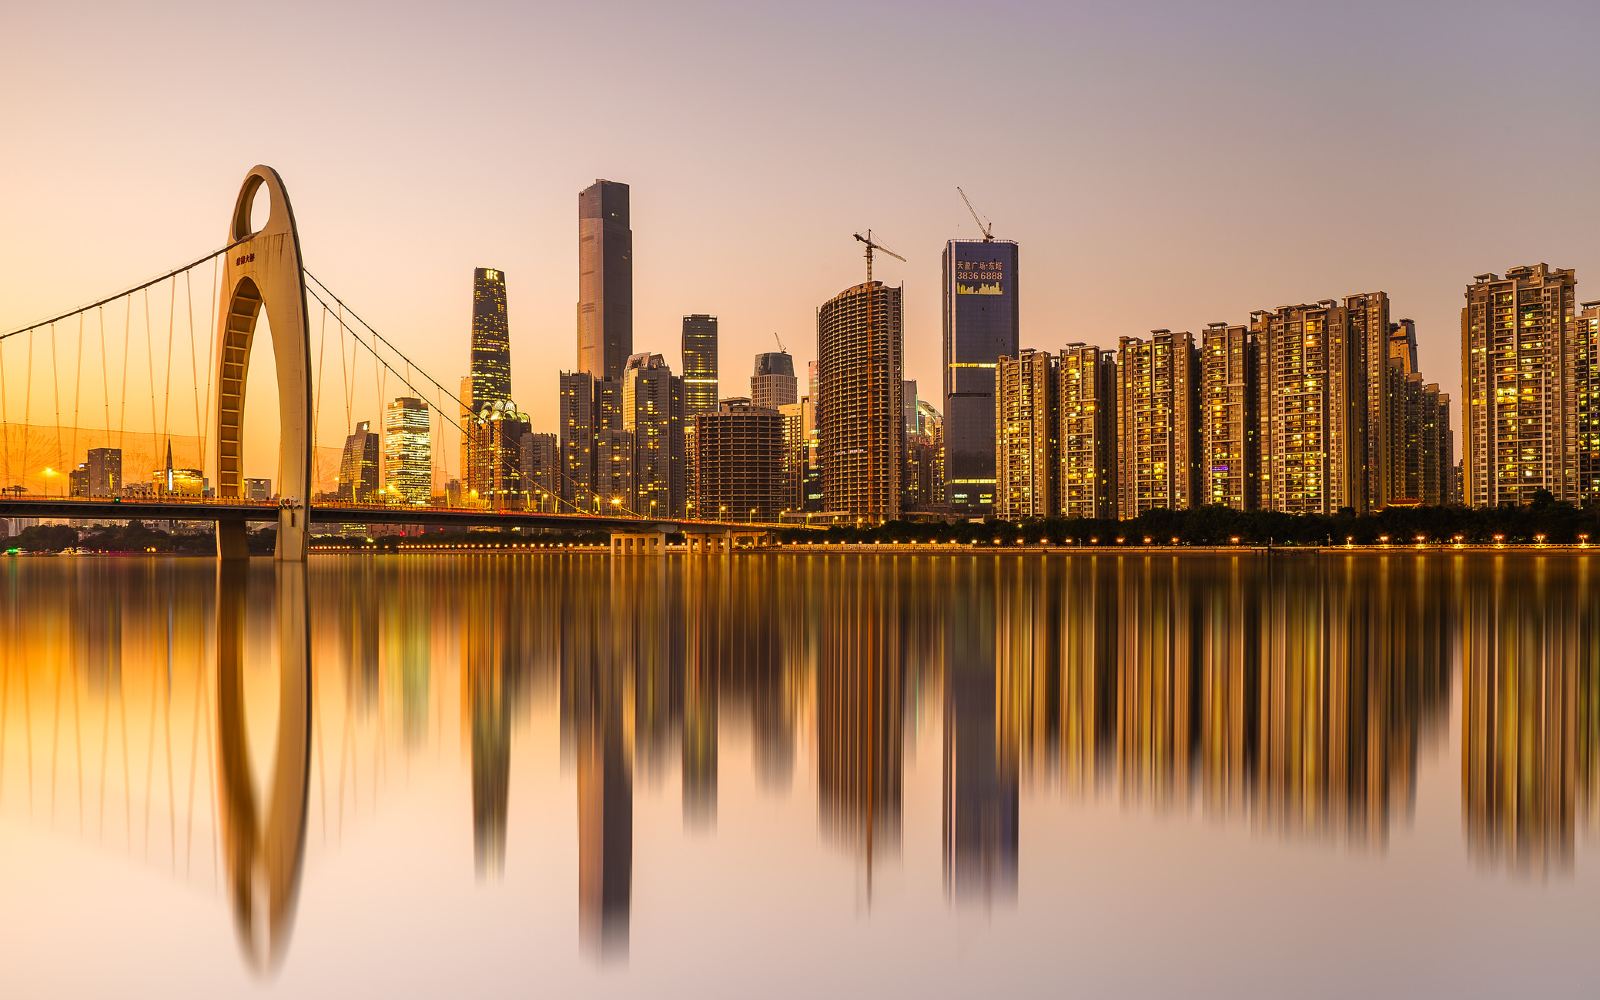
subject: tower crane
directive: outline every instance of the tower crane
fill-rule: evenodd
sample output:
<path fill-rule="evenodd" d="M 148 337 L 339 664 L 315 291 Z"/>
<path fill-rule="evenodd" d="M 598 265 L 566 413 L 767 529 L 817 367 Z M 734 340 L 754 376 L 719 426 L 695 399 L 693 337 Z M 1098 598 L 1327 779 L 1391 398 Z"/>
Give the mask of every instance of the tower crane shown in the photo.
<path fill-rule="evenodd" d="M 992 242 L 994 238 L 992 232 L 992 223 L 979 215 L 969 198 L 958 184 L 957 190 L 969 211 L 972 215 L 982 234 L 984 242 Z"/>

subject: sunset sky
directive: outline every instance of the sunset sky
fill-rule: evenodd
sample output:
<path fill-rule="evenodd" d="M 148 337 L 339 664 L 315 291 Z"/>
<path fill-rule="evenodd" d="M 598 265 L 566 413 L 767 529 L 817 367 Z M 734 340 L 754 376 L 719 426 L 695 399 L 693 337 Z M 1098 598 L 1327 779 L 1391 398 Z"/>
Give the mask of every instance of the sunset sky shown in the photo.
<path fill-rule="evenodd" d="M 1001 235 L 1021 243 L 1022 344 L 1042 348 L 1246 319 L 1250 310 L 1382 288 L 1418 326 L 1423 372 L 1459 398 L 1459 313 L 1463 286 L 1477 273 L 1540 261 L 1578 269 L 1580 300 L 1600 297 L 1600 240 L 1596 239 L 1600 9 L 1591 3 L 703 3 L 31 4 L 1 6 L 0 333 L 143 280 L 221 245 L 237 185 L 257 161 L 279 168 L 295 204 L 308 266 L 447 385 L 466 371 L 472 267 L 497 266 L 508 274 L 515 396 L 541 429 L 555 430 L 556 371 L 575 366 L 576 192 L 599 176 L 631 184 L 635 258 L 635 349 L 662 352 L 678 370 L 679 317 L 697 311 L 721 316 L 722 394 L 747 395 L 752 356 L 781 338 L 801 367 L 815 355 L 814 308 L 863 274 L 854 232 L 869 227 L 910 262 L 881 261 L 877 275 L 906 285 L 908 371 L 926 398 L 939 396 L 939 255 L 944 239 L 977 233 L 954 188 L 962 184 Z M 380 418 L 370 375 L 354 404 L 355 419 Z M 21 383 L 9 345 L 3 359 L 9 386 Z M 320 431 L 343 434 L 343 405 Z"/>

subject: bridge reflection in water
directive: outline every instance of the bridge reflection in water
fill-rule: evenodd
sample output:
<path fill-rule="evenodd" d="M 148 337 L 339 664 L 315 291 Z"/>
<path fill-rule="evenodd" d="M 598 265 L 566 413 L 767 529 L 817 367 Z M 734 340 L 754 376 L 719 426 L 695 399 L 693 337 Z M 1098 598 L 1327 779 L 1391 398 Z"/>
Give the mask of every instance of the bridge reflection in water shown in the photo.
<path fill-rule="evenodd" d="M 1104 803 L 1167 821 L 1200 817 L 1325 849 L 1383 853 L 1417 808 L 1420 763 L 1460 743 L 1459 803 L 1465 853 L 1486 868 L 1550 878 L 1572 873 L 1577 831 L 1600 821 L 1600 588 L 1587 561 L 1561 557 L 918 557 L 768 556 L 728 562 L 534 556 L 322 558 L 307 565 L 128 559 L 28 559 L 4 563 L 0 676 L 0 822 L 39 825 L 157 868 L 226 899 L 249 967 L 268 972 L 285 959 L 302 883 L 341 863 L 346 825 L 377 826 L 382 802 L 411 795 L 412 760 L 460 761 L 459 855 L 484 883 L 500 879 L 533 826 L 576 827 L 577 940 L 597 960 L 623 960 L 629 952 L 638 846 L 668 832 L 638 824 L 637 793 L 679 781 L 683 831 L 718 838 L 726 767 L 748 768 L 761 795 L 812 798 L 822 852 L 854 859 L 862 903 L 872 905 L 876 872 L 903 867 L 906 830 L 909 764 L 919 740 L 934 739 L 945 894 L 953 906 L 1010 906 L 1029 868 L 1020 847 L 1033 802 Z M 558 726 L 564 801 L 523 802 L 513 825 L 518 738 Z"/>

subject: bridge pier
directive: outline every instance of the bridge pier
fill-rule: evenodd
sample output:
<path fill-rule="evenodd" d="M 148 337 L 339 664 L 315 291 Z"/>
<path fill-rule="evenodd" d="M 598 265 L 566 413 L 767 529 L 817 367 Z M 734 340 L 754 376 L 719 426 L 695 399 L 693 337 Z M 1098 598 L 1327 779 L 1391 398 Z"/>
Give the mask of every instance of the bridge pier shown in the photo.
<path fill-rule="evenodd" d="M 770 537 L 768 531 L 736 528 L 720 528 L 708 530 L 684 530 L 687 553 L 691 555 L 730 555 L 740 547 L 753 549 L 762 547 Z"/>
<path fill-rule="evenodd" d="M 610 536 L 610 552 L 611 556 L 628 555 L 666 555 L 666 533 L 661 531 L 642 532 L 638 531 L 613 531 Z"/>
<path fill-rule="evenodd" d="M 234 560 L 249 559 L 248 543 L 248 525 L 242 521 L 219 521 L 215 524 L 215 533 L 218 558 L 222 560 Z"/>

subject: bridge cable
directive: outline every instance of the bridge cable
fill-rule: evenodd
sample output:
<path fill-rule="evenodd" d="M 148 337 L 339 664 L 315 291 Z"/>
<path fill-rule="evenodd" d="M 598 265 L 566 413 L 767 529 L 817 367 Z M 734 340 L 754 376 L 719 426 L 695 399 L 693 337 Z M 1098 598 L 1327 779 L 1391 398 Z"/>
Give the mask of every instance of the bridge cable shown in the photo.
<path fill-rule="evenodd" d="M 157 416 L 156 384 L 154 379 L 153 358 L 154 349 L 152 327 L 149 314 L 149 303 L 148 288 L 142 291 L 144 309 L 146 340 L 147 372 L 150 387 L 151 423 L 151 437 L 153 438 L 159 461 L 161 460 L 161 442 L 158 437 L 159 427 Z M 164 461 L 160 468 L 165 469 Z"/>
<path fill-rule="evenodd" d="M 28 452 L 31 435 L 31 408 L 33 356 L 33 335 L 30 330 L 27 342 L 27 352 L 24 417 L 23 424 L 22 459 L 24 466 L 22 477 L 24 483 L 28 475 L 27 467 L 31 464 Z"/>
<path fill-rule="evenodd" d="M 61 467 L 65 464 L 62 458 L 62 428 L 59 393 L 60 388 L 55 331 L 55 326 L 51 323 L 50 330 L 50 348 L 52 384 L 56 438 L 55 442 L 56 460 L 52 465 Z M 61 473 L 62 469 L 56 468 L 57 473 Z"/>
<path fill-rule="evenodd" d="M 166 280 L 218 257 L 252 239 L 253 235 L 233 242 L 183 266 L 174 269 L 158 277 L 56 316 L 0 335 L 0 341 L 43 328 L 73 317 L 78 314 L 145 290 Z"/>
<path fill-rule="evenodd" d="M 6 380 L 4 376 L 4 344 L 0 342 L 0 449 L 3 449 L 3 472 L 0 472 L 0 489 L 9 484 L 11 473 L 10 450 L 10 431 L 9 412 L 6 391 Z"/>
<path fill-rule="evenodd" d="M 189 273 L 185 272 L 187 311 L 191 361 L 197 444 L 201 439 L 201 418 L 199 389 L 197 349 L 195 336 L 192 285 Z M 203 482 L 205 475 L 205 457 L 203 444 L 201 445 L 197 463 Z"/>
<path fill-rule="evenodd" d="M 71 443 L 68 452 L 68 464 L 75 462 L 78 429 L 81 410 L 81 372 L 83 356 L 84 313 L 80 313 L 79 318 L 76 360 L 74 378 L 73 416 L 69 439 Z"/>
<path fill-rule="evenodd" d="M 123 352 L 121 368 L 122 372 L 119 405 L 118 432 L 118 449 L 124 453 L 126 420 L 128 364 L 131 345 L 131 314 L 132 310 L 131 293 L 125 299 L 125 318 Z"/>
<path fill-rule="evenodd" d="M 215 375 L 215 352 L 217 344 L 216 332 L 220 325 L 218 314 L 218 299 L 220 278 L 219 271 L 219 258 L 213 257 L 213 274 L 210 282 L 211 290 L 211 302 L 208 310 L 207 361 L 207 376 L 204 413 L 205 417 L 201 427 L 201 458 L 203 470 L 206 457 L 209 453 L 209 429 L 212 423 L 213 407 L 213 379 Z M 220 462 L 218 472 L 220 481 Z"/>
<path fill-rule="evenodd" d="M 175 325 L 175 303 L 176 281 L 174 278 L 169 285 L 168 338 L 166 349 L 164 383 L 162 391 L 161 410 L 161 436 L 170 448 L 170 399 L 172 358 L 173 354 Z"/>
<path fill-rule="evenodd" d="M 101 360 L 102 378 L 102 398 L 104 414 L 103 424 L 108 441 L 112 429 L 110 413 L 109 378 L 104 316 L 104 307 L 100 306 L 96 309 L 98 318 L 99 336 L 99 355 Z M 120 474 L 117 486 L 120 492 L 122 484 Z"/>
<path fill-rule="evenodd" d="M 316 430 L 320 425 L 320 406 L 323 382 L 323 365 L 325 354 L 327 308 L 323 306 L 320 320 L 317 376 L 314 390 L 312 432 L 313 442 L 316 437 Z M 314 485 L 322 482 L 320 450 L 313 443 Z"/>

